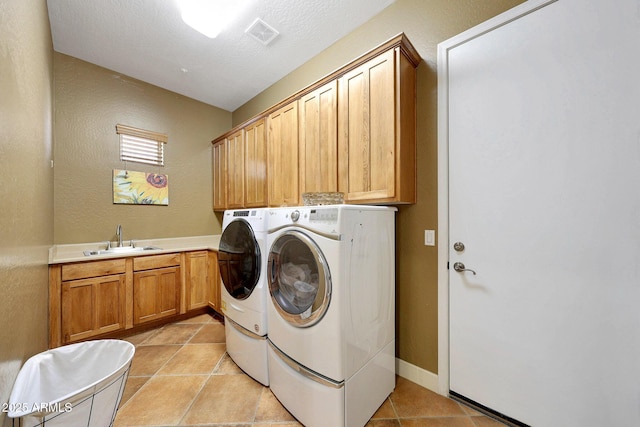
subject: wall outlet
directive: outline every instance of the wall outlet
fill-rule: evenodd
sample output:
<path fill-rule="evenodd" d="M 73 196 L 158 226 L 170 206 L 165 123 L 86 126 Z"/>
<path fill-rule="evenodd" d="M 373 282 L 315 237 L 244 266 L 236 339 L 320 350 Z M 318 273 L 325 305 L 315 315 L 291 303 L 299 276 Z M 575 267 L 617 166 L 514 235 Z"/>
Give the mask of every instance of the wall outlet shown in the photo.
<path fill-rule="evenodd" d="M 435 230 L 425 230 L 424 237 L 424 244 L 427 246 L 435 246 Z"/>

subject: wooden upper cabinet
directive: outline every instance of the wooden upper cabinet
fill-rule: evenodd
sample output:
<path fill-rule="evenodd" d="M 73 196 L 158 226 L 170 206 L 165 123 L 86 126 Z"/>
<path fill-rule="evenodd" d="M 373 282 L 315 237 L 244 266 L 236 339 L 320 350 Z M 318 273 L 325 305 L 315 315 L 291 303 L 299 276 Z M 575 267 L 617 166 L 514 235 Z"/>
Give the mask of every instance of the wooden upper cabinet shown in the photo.
<path fill-rule="evenodd" d="M 227 201 L 226 205 L 227 209 L 236 209 L 245 207 L 244 197 L 245 191 L 245 174 L 244 161 L 245 163 L 243 130 L 239 130 L 226 138 L 227 174 Z"/>
<path fill-rule="evenodd" d="M 228 209 L 241 209 L 247 207 L 267 207 L 267 135 L 265 119 L 262 118 L 213 141 L 213 189 L 214 211 L 222 211 Z"/>
<path fill-rule="evenodd" d="M 300 193 L 309 192 L 334 192 L 338 190 L 337 177 L 337 81 L 333 80 L 325 85 L 301 97 L 299 101 L 299 157 Z"/>
<path fill-rule="evenodd" d="M 419 55 L 404 34 L 400 34 L 355 60 L 296 93 L 213 141 L 214 147 L 224 143 L 228 148 L 214 151 L 214 211 L 232 208 L 293 206 L 301 203 L 301 193 L 343 191 L 346 203 L 395 204 L 416 202 L 416 68 L 421 60 Z M 239 160 L 240 149 L 234 147 L 244 131 L 244 164 L 242 173 Z M 241 182 L 244 186 L 243 199 L 239 194 Z"/>
<path fill-rule="evenodd" d="M 267 146 L 268 160 L 268 182 L 269 206 L 295 206 L 299 204 L 298 168 L 298 101 L 293 101 L 271 113 L 268 117 L 268 142 Z"/>
<path fill-rule="evenodd" d="M 416 203 L 416 161 L 415 157 L 416 123 L 416 72 L 414 66 L 397 46 L 377 56 L 343 75 L 338 81 L 339 93 L 338 118 L 338 161 L 339 191 L 344 192 L 346 203 Z"/>
<path fill-rule="evenodd" d="M 218 211 L 226 209 L 227 204 L 226 200 L 227 188 L 227 170 L 226 147 L 225 140 L 222 140 L 213 144 L 212 151 L 213 190 L 213 210 Z"/>
<path fill-rule="evenodd" d="M 265 119 L 262 118 L 244 127 L 245 151 L 245 188 L 244 203 L 245 207 L 263 207 L 267 206 L 267 138 Z"/>

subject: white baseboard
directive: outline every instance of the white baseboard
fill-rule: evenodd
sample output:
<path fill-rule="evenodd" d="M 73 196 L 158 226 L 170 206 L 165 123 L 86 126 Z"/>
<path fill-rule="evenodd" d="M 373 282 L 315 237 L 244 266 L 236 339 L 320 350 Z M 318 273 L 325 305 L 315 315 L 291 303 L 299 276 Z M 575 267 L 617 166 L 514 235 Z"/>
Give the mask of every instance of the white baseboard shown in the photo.
<path fill-rule="evenodd" d="M 400 359 L 396 358 L 396 374 L 436 393 L 440 394 L 439 387 L 438 375 Z"/>

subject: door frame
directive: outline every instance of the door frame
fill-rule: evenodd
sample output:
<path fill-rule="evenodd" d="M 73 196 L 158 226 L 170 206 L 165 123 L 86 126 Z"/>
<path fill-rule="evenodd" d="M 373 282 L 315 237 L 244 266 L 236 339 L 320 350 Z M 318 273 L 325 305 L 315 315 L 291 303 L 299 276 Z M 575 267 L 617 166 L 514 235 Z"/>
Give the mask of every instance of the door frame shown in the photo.
<path fill-rule="evenodd" d="M 437 392 L 442 395 L 449 396 L 449 364 L 450 358 L 449 345 L 449 211 L 449 144 L 448 111 L 449 107 L 448 54 L 450 50 L 473 39 L 500 27 L 559 0 L 529 0 L 460 34 L 438 44 L 437 51 L 437 151 L 438 184 L 437 189 L 438 217 L 437 235 L 438 265 L 438 365 Z"/>

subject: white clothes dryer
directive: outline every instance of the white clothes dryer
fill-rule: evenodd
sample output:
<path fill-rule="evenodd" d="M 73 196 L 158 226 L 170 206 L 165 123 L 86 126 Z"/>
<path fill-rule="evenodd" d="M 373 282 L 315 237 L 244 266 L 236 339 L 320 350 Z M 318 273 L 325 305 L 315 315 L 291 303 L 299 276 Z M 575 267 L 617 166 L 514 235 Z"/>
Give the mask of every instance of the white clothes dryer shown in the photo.
<path fill-rule="evenodd" d="M 374 206 L 334 205 L 279 208 L 269 210 L 268 257 L 268 281 L 270 298 L 267 305 L 267 316 L 269 325 L 268 354 L 270 387 L 275 396 L 304 426 L 363 426 L 395 388 L 395 208 Z"/>
<path fill-rule="evenodd" d="M 266 267 L 267 249 L 266 245 L 267 229 L 267 209 L 244 209 L 240 210 L 228 210 L 224 212 L 222 231 L 218 252 L 218 263 L 223 286 L 221 290 L 221 306 L 225 319 L 226 351 L 237 365 L 250 376 L 264 385 L 268 385 L 267 350 L 267 328 L 266 305 L 267 297 Z"/>

